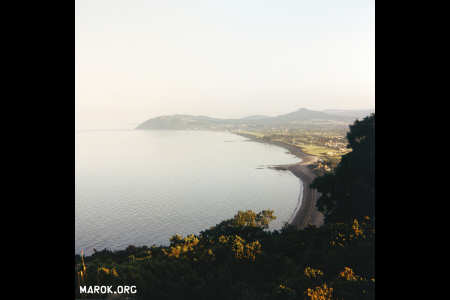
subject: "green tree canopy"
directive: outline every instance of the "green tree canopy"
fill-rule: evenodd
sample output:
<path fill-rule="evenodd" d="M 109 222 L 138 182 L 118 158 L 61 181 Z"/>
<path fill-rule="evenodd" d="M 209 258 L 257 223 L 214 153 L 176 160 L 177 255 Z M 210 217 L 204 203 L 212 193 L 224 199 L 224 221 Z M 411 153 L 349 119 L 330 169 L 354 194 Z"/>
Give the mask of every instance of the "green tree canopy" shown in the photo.
<path fill-rule="evenodd" d="M 345 221 L 349 220 L 353 217 L 374 216 L 375 196 L 375 113 L 361 120 L 357 120 L 350 126 L 350 130 L 347 134 L 348 146 L 352 151 L 342 157 L 341 161 L 333 172 L 317 178 L 314 180 L 311 186 L 316 189 L 322 194 L 317 203 L 319 210 L 324 213 L 326 222 L 335 221 Z"/>

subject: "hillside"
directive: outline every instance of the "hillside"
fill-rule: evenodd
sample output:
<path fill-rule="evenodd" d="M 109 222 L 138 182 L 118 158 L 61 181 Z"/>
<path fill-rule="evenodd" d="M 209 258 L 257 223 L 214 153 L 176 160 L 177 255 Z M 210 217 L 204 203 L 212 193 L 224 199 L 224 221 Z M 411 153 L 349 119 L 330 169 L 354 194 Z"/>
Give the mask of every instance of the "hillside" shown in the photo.
<path fill-rule="evenodd" d="M 130 246 L 123 250 L 113 252 L 105 249 L 87 257 L 76 255 L 75 260 L 76 265 L 75 282 L 77 296 L 98 299 L 100 295 L 90 294 L 80 295 L 80 287 L 99 285 L 112 286 L 114 291 L 120 286 L 136 286 L 136 294 L 128 295 L 126 299 L 213 299 L 219 300 L 242 299 L 292 300 L 296 299 L 353 300 L 375 300 L 375 282 L 374 247 L 375 235 L 374 220 L 368 217 L 342 223 L 330 223 L 319 228 L 309 227 L 300 231 L 288 226 L 279 231 L 272 232 L 264 230 L 269 222 L 274 218 L 273 211 L 263 211 L 257 214 L 251 211 L 240 212 L 233 219 L 225 221 L 196 235 L 181 236 L 176 234 L 171 238 L 169 246 Z"/>
<path fill-rule="evenodd" d="M 337 127 L 342 128 L 346 127 L 355 120 L 354 116 L 334 114 L 302 108 L 293 112 L 272 117 L 258 115 L 237 119 L 223 119 L 204 116 L 182 115 L 171 115 L 152 118 L 138 125 L 136 129 L 144 130 L 149 129 L 198 130 L 236 130 L 240 129 L 245 130 L 251 129 L 280 128 L 333 128 Z"/>

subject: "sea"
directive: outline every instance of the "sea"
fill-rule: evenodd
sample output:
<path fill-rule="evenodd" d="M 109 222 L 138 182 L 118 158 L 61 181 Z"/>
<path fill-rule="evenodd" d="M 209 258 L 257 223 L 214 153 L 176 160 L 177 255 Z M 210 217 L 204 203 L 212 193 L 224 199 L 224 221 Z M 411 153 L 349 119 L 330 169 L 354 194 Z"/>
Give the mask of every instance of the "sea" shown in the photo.
<path fill-rule="evenodd" d="M 277 219 L 270 224 L 269 230 L 277 230 L 290 220 L 299 204 L 299 196 L 303 189 L 301 181 L 290 172 L 271 169 L 270 165 L 297 163 L 300 159 L 288 153 L 286 149 L 274 145 L 252 141 L 246 138 L 229 132 L 209 131 L 145 130 L 79 130 L 75 132 L 75 163 L 76 167 L 75 198 L 75 253 L 91 254 L 94 250 L 119 250 L 131 245 L 137 246 L 168 245 L 170 237 L 176 234 L 196 234 L 234 216 L 240 209 L 257 211 L 272 209 Z"/>

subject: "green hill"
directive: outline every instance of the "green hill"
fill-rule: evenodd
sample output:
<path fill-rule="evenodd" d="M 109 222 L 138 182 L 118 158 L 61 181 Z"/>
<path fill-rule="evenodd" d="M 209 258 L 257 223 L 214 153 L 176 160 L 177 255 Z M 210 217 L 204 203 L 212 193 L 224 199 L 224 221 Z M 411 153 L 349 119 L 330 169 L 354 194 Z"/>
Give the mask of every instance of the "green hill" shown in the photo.
<path fill-rule="evenodd" d="M 249 129 L 260 129 L 278 127 L 288 128 L 293 127 L 304 127 L 313 128 L 318 126 L 322 126 L 337 127 L 335 126 L 345 127 L 356 119 L 352 116 L 329 114 L 324 112 L 305 109 L 306 108 L 302 108 L 294 112 L 273 117 L 257 115 L 239 119 L 227 119 L 213 118 L 205 116 L 179 115 L 160 116 L 155 118 L 150 119 L 138 125 L 136 129 L 144 130 L 147 129 L 166 129 L 183 130 L 187 129 L 194 130 L 226 130 Z"/>

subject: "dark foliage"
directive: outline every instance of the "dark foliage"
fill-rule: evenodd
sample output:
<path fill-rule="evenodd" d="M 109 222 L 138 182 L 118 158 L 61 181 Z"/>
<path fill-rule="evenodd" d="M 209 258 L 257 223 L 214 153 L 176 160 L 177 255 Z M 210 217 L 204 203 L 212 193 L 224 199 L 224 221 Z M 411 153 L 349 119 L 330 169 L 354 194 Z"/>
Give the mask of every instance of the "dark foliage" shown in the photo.
<path fill-rule="evenodd" d="M 263 229 L 263 225 L 238 225 L 232 220 L 225 221 L 214 227 L 204 231 L 200 235 L 186 237 L 174 236 L 169 247 L 137 247 L 131 246 L 121 251 L 98 251 L 88 257 L 76 256 L 77 272 L 75 276 L 77 295 L 80 285 L 137 285 L 137 294 L 131 295 L 133 299 L 314 299 L 307 293 L 331 291 L 332 295 L 320 299 L 374 299 L 374 237 L 375 233 L 372 220 L 367 218 L 346 223 L 330 223 L 320 228 L 310 227 L 300 231 L 288 226 L 279 231 L 268 231 Z M 86 298 L 100 298 L 108 295 L 85 295 Z M 85 270 L 84 274 L 80 277 L 81 270 Z M 180 250 L 186 247 L 186 251 Z"/>
<path fill-rule="evenodd" d="M 347 221 L 354 217 L 370 216 L 374 216 L 375 211 L 375 113 L 363 119 L 355 121 L 347 134 L 348 146 L 352 151 L 342 157 L 340 162 L 332 173 L 321 176 L 315 179 L 311 186 L 317 189 L 321 194 L 317 204 L 320 211 L 324 213 L 326 222 Z"/>

